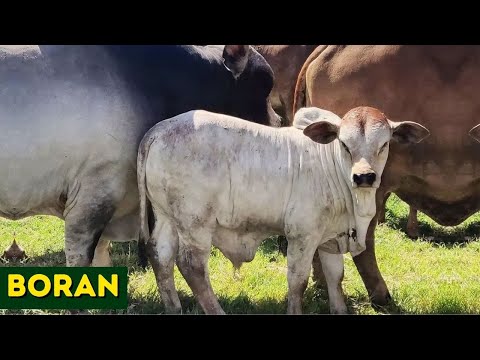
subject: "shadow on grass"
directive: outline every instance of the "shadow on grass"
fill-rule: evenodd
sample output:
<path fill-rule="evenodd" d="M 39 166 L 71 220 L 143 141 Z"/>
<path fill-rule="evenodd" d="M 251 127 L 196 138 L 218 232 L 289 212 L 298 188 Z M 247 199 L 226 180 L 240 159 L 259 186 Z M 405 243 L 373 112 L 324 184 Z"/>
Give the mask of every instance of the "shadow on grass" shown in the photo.
<path fill-rule="evenodd" d="M 222 307 L 227 314 L 286 314 L 287 308 L 287 301 L 286 297 L 280 300 L 269 298 L 264 298 L 257 300 L 253 300 L 246 295 L 240 292 L 237 296 L 231 297 L 219 296 L 218 298 Z M 155 290 L 141 296 L 132 298 L 132 294 L 129 294 L 129 307 L 127 310 L 111 311 L 99 311 L 103 313 L 144 314 L 165 314 L 165 310 L 157 291 Z M 303 314 L 330 314 L 329 306 L 328 293 L 325 288 L 310 285 L 304 293 Z M 359 293 L 352 296 L 346 296 L 346 302 L 349 314 L 355 314 L 359 313 L 359 308 L 371 307 L 370 301 L 366 295 Z M 203 314 L 203 310 L 192 295 L 183 291 L 179 291 L 180 300 L 182 304 L 183 314 Z M 378 313 L 393 314 L 403 314 L 408 312 L 392 300 L 387 306 L 375 309 Z"/>
<path fill-rule="evenodd" d="M 386 314 L 406 314 L 404 315 L 440 314 L 444 315 L 449 314 L 478 314 L 469 310 L 468 305 L 457 298 L 453 297 L 440 297 L 429 307 L 428 311 L 420 312 L 413 308 L 407 307 L 409 308 L 404 307 L 398 302 L 395 301 L 395 295 L 388 305 L 381 307 L 376 307 L 375 309 L 377 313 Z M 362 301 L 369 301 L 365 295 L 355 299 L 355 302 Z"/>
<path fill-rule="evenodd" d="M 362 314 L 366 309 L 370 309 L 379 314 L 406 314 L 409 312 L 395 301 L 395 297 L 393 297 L 386 306 L 373 306 L 370 299 L 365 293 L 359 292 L 347 296 L 346 297 L 346 302 L 348 314 Z M 304 299 L 307 311 L 310 307 L 312 313 L 325 314 L 329 314 L 329 310 L 328 293 L 325 287 L 315 284 L 314 286 L 310 287 L 306 290 Z"/>
<path fill-rule="evenodd" d="M 222 307 L 227 314 L 282 314 L 286 312 L 286 301 L 279 301 L 275 299 L 262 299 L 258 301 L 253 301 L 246 295 L 241 293 L 235 297 L 229 297 L 219 296 L 218 298 Z M 129 293 L 129 306 L 127 310 L 111 311 L 100 311 L 100 313 L 115 313 L 138 314 L 165 314 L 165 309 L 158 295 L 158 290 L 138 297 L 132 298 Z M 179 290 L 179 297 L 182 304 L 183 314 L 203 314 L 203 311 L 193 295 Z"/>
<path fill-rule="evenodd" d="M 286 315 L 287 304 L 286 300 L 279 301 L 272 299 L 264 299 L 254 302 L 242 293 L 233 298 L 219 297 L 220 303 L 227 314 L 236 315 L 247 314 L 256 315 Z M 94 315 L 108 314 L 117 315 L 165 315 L 165 309 L 156 292 L 152 292 L 139 298 L 132 298 L 130 293 L 128 309 L 108 310 L 85 310 L 79 314 Z M 403 315 L 426 314 L 477 314 L 468 310 L 465 304 L 454 298 L 442 298 L 430 308 L 428 312 L 420 313 L 413 310 L 404 308 L 393 300 L 386 306 L 373 308 L 377 314 Z M 311 287 L 305 292 L 304 301 L 304 315 L 329 315 L 328 295 L 324 289 Z M 180 291 L 179 295 L 184 315 L 203 315 L 203 312 L 192 295 Z M 349 315 L 354 315 L 360 313 L 359 308 L 365 309 L 371 305 L 367 296 L 363 294 L 351 295 L 346 300 Z M 69 310 L 30 310 L 0 310 L 0 314 L 20 314 L 24 315 L 47 314 L 54 314 L 73 315 Z"/>
<path fill-rule="evenodd" d="M 419 219 L 418 224 L 420 237 L 418 239 L 432 243 L 433 246 L 439 246 L 447 248 L 461 247 L 474 240 L 478 236 L 480 235 L 480 222 L 471 222 L 464 225 L 460 225 L 453 227 L 446 227 L 438 225 L 434 226 Z M 393 229 L 401 231 L 405 234 L 408 220 L 408 215 L 402 214 L 403 215 L 397 214 L 388 209 L 386 211 L 386 225 Z"/>

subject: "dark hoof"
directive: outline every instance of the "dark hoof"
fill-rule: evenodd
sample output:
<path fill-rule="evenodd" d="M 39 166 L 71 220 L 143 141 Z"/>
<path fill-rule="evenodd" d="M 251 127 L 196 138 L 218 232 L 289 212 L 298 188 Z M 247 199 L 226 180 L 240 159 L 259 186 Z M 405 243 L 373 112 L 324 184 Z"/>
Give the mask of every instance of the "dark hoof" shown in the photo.
<path fill-rule="evenodd" d="M 419 233 L 417 232 L 408 232 L 407 230 L 407 236 L 411 239 L 415 240 L 418 239 L 419 235 Z"/>
<path fill-rule="evenodd" d="M 381 295 L 379 294 L 374 294 L 371 298 L 371 302 L 373 307 L 377 309 L 383 307 L 384 307 L 390 304 L 392 300 L 392 298 L 388 290 L 387 290 L 386 294 Z"/>

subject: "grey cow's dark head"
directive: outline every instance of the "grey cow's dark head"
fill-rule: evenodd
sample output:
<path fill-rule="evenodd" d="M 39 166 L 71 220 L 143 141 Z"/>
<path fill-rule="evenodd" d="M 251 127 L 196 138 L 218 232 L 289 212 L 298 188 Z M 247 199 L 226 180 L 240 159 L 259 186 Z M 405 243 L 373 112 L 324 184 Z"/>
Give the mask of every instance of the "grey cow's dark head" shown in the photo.
<path fill-rule="evenodd" d="M 231 90 L 227 106 L 229 114 L 258 123 L 267 125 L 280 126 L 280 120 L 274 111 L 270 104 L 269 95 L 273 87 L 273 71 L 264 58 L 258 52 L 248 45 L 225 45 L 223 52 L 223 62 L 226 69 L 230 72 L 232 77 Z"/>

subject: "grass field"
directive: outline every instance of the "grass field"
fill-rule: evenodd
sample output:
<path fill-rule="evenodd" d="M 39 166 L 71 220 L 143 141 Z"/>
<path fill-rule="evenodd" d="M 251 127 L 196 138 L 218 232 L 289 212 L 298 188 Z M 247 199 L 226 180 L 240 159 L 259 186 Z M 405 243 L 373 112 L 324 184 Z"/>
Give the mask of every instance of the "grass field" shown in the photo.
<path fill-rule="evenodd" d="M 405 313 L 413 314 L 450 313 L 480 313 L 480 244 L 475 237 L 480 231 L 480 215 L 475 215 L 459 226 L 451 228 L 441 227 L 419 212 L 420 232 L 422 236 L 419 240 L 410 240 L 404 233 L 408 212 L 407 206 L 396 197 L 391 195 L 387 205 L 386 223 L 377 227 L 376 238 L 376 252 L 379 266 L 394 300 L 392 304 L 383 309 L 375 310 L 370 306 L 365 288 L 350 256 L 345 256 L 345 279 L 343 285 L 350 313 L 358 314 Z M 287 285 L 286 276 L 286 259 L 279 252 L 274 239 L 268 239 L 263 243 L 253 262 L 244 264 L 238 274 L 234 274 L 233 267 L 217 249 L 213 249 L 209 264 L 212 285 L 226 313 L 243 314 L 285 313 Z M 30 259 L 20 266 L 65 266 L 63 234 L 63 221 L 47 216 L 39 216 L 17 221 L 0 220 L 0 249 L 6 248 L 12 241 L 14 234 L 17 240 L 26 250 Z M 163 307 L 160 300 L 151 267 L 144 271 L 137 267 L 136 243 L 121 244 L 117 243 L 112 247 L 112 258 L 115 266 L 127 266 L 129 270 L 129 307 L 125 310 L 92 310 L 91 313 L 118 313 L 138 314 L 163 313 Z M 329 313 L 328 298 L 325 290 L 315 288 L 311 282 L 304 296 L 304 313 Z M 180 273 L 175 269 L 176 283 L 185 313 L 202 313 Z M 66 311 L 40 310 L 9 311 L 0 309 L 0 313 L 63 313 Z M 18 266 L 18 263 L 7 263 L 0 266 Z"/>

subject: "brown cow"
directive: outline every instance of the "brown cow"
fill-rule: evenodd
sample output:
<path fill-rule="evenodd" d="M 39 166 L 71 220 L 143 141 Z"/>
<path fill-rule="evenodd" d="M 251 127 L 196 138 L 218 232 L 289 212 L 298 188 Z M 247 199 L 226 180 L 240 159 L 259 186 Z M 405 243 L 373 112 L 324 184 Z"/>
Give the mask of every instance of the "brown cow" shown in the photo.
<path fill-rule="evenodd" d="M 292 126 L 293 118 L 292 114 L 295 88 L 298 75 L 305 61 L 312 52 L 318 45 L 253 45 L 252 47 L 260 53 L 266 60 L 274 72 L 274 85 L 270 95 L 270 99 L 272 106 L 276 113 L 282 117 L 282 126 Z"/>
<path fill-rule="evenodd" d="M 403 200 L 426 214 L 441 225 L 453 226 L 459 224 L 480 209 L 480 145 L 468 136 L 469 131 L 478 121 L 478 102 L 477 95 L 480 84 L 480 46 L 329 46 L 325 45 L 317 48 L 309 57 L 303 67 L 297 83 L 294 108 L 305 106 L 315 106 L 332 111 L 342 116 L 353 107 L 365 105 L 381 108 L 394 121 L 417 121 L 431 130 L 431 137 L 417 146 L 407 149 L 401 144 L 392 144 L 389 157 L 377 195 L 377 209 L 379 209 L 387 193 L 394 192 Z M 391 296 L 379 271 L 374 252 L 374 233 L 377 217 L 370 224 L 366 251 L 354 259 L 373 303 L 380 305 L 385 304 Z"/>
<path fill-rule="evenodd" d="M 315 49 L 317 45 L 252 45 L 267 61 L 273 70 L 275 79 L 273 88 L 270 95 L 271 104 L 276 113 L 282 117 L 282 126 L 290 126 L 292 122 L 293 105 L 295 88 L 298 75 L 303 65 L 308 57 Z M 417 238 L 419 235 L 417 215 L 417 209 L 410 207 L 409 215 L 406 230 L 407 235 L 412 238 Z M 385 200 L 378 218 L 379 223 L 385 222 L 385 205 L 390 194 L 386 195 Z M 280 243 L 280 248 L 283 254 L 286 256 L 286 240 Z"/>

